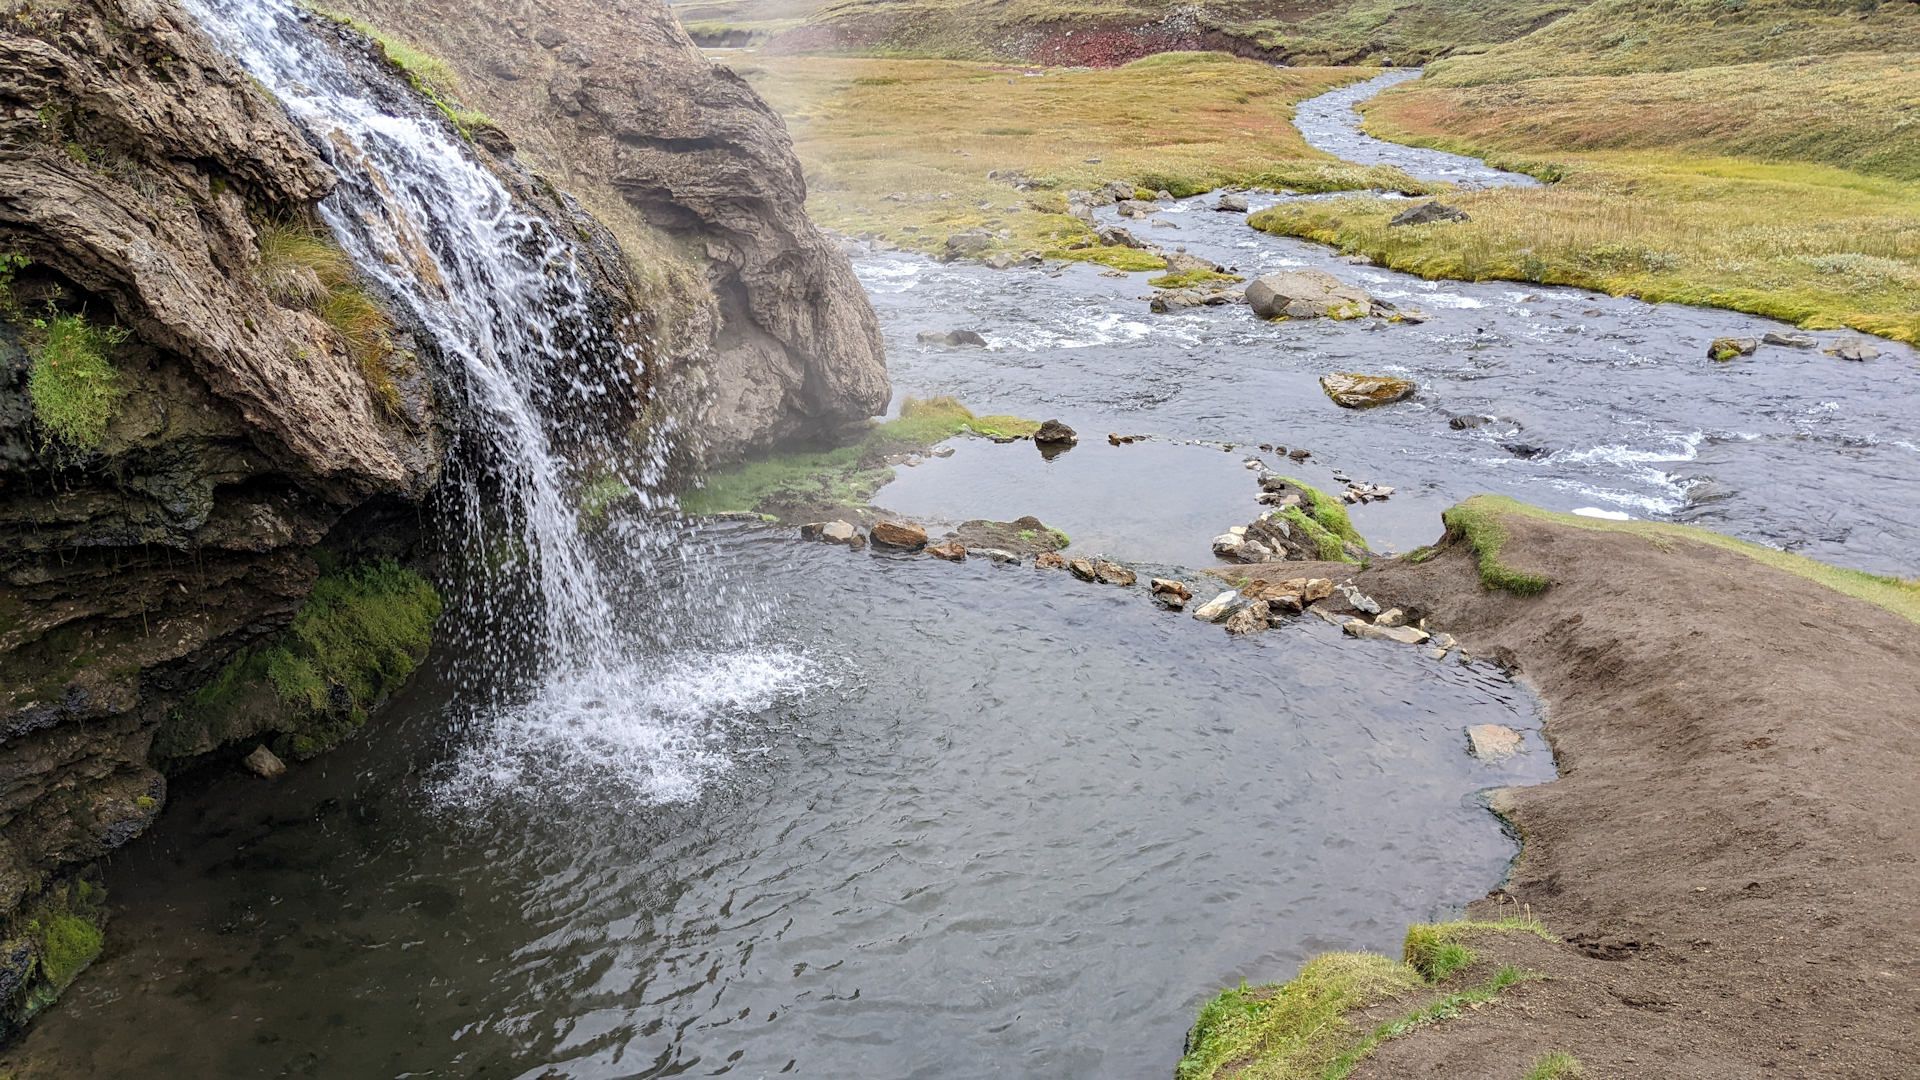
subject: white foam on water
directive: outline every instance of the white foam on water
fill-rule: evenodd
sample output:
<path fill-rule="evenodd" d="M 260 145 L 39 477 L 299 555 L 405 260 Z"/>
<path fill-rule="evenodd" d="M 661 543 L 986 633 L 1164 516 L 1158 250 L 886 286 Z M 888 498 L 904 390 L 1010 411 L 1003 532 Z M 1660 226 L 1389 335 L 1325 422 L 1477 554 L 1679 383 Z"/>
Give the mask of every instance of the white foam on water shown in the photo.
<path fill-rule="evenodd" d="M 1012 333 L 988 339 L 991 344 L 1021 351 L 1032 352 L 1048 349 L 1086 348 L 1142 340 L 1159 329 L 1161 336 L 1186 337 L 1190 335 L 1174 332 L 1171 321 L 1162 320 L 1157 326 L 1116 311 L 1105 311 L 1084 319 L 1070 320 L 1071 325 L 1065 328 L 1031 325 Z"/>
<path fill-rule="evenodd" d="M 528 700 L 491 711 L 474 725 L 473 737 L 462 744 L 429 791 L 443 807 L 468 810 L 502 799 L 580 805 L 645 806 L 691 801 L 732 767 L 731 737 L 753 717 L 819 684 L 818 668 L 803 656 L 783 651 L 689 654 L 645 663 L 551 672 Z"/>
<path fill-rule="evenodd" d="M 857 278 L 869 292 L 892 294 L 904 293 L 919 285 L 918 276 L 927 264 L 918 260 L 896 258 L 878 259 L 856 259 L 853 264 Z"/>
<path fill-rule="evenodd" d="M 1612 521 L 1630 521 L 1633 517 L 1628 513 L 1623 511 L 1609 510 L 1593 507 L 1581 507 L 1570 511 L 1573 515 Z"/>

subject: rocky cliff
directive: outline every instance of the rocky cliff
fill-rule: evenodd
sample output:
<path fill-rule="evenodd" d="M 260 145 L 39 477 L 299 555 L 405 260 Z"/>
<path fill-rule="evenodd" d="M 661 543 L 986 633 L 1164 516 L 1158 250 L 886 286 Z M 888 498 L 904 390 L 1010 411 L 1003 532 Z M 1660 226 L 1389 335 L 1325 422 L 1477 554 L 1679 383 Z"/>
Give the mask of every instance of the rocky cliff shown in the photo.
<path fill-rule="evenodd" d="M 218 751 L 235 758 L 264 739 L 288 757 L 314 754 L 353 730 L 425 653 L 440 601 L 426 581 L 401 565 L 461 422 L 435 347 L 356 274 L 313 211 L 337 178 L 272 97 L 215 48 L 181 9 L 159 0 L 0 4 L 0 1035 L 54 995 L 98 949 L 98 898 L 76 871 L 143 831 L 165 801 L 166 775 Z M 780 123 L 735 77 L 708 66 L 657 2 L 599 16 L 422 8 L 384 12 L 424 41 L 457 42 L 473 73 L 463 96 L 494 111 L 498 121 L 429 103 L 418 80 L 394 65 L 392 110 L 448 115 L 526 208 L 573 237 L 597 290 L 593 315 L 640 337 L 652 395 L 640 433 L 674 428 L 686 462 L 738 453 L 884 409 L 889 392 L 876 325 L 846 262 L 803 217 L 803 182 Z M 315 35 L 387 71 L 380 47 L 332 21 L 312 19 Z M 628 402 L 608 419 L 625 425 L 641 403 Z M 592 60 L 574 34 L 607 53 Z"/>
<path fill-rule="evenodd" d="M 521 0 L 469 4 L 452 0 L 344 0 L 341 9 L 446 59 L 460 72 L 462 99 L 503 125 L 534 170 L 550 176 L 610 227 L 657 296 L 678 292 L 675 309 L 697 304 L 700 314 L 659 320 L 678 329 L 660 388 L 680 404 L 681 430 L 698 437 L 710 459 L 735 457 L 821 427 L 864 418 L 884 410 L 890 394 L 878 326 L 846 259 L 804 215 L 805 183 L 782 121 L 737 75 L 704 59 L 661 0 L 615 0 L 580 5 Z"/>

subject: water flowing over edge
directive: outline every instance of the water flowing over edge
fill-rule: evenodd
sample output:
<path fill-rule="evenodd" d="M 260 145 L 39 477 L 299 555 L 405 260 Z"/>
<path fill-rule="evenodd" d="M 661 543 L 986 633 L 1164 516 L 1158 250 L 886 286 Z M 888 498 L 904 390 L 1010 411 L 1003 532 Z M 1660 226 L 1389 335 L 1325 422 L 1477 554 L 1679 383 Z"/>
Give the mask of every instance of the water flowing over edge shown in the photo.
<path fill-rule="evenodd" d="M 642 396 L 639 352 L 589 304 L 591 293 L 570 245 L 542 220 L 517 210 L 507 188 L 447 125 L 418 102 L 412 110 L 381 104 L 386 88 L 356 70 L 308 26 L 318 17 L 276 0 L 189 0 L 187 7 L 209 33 L 281 102 L 341 178 L 318 213 L 365 280 L 418 326 L 441 354 L 466 421 L 442 483 L 453 564 L 448 624 L 462 693 L 461 742 L 433 792 L 444 804 L 472 809 L 502 798 L 588 800 L 618 806 L 690 799 L 728 767 L 728 735 L 741 718 L 809 684 L 811 666 L 793 652 L 747 648 L 764 612 L 752 604 L 655 605 L 654 616 L 702 626 L 640 627 L 621 615 L 660 568 L 673 572 L 680 590 L 715 593 L 714 568 L 689 554 L 698 536 L 670 522 L 624 523 L 589 537 L 583 525 L 583 491 L 625 491 L 642 510 L 656 509 L 666 449 L 656 440 L 638 453 L 607 416 Z"/>

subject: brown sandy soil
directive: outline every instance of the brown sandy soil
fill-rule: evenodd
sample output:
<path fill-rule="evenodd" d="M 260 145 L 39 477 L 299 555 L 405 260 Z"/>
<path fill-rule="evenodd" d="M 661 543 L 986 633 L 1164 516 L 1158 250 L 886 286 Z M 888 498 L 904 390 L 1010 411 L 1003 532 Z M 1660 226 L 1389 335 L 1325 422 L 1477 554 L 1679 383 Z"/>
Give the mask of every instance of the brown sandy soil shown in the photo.
<path fill-rule="evenodd" d="M 1354 1075 L 1518 1078 L 1549 1050 L 1576 1054 L 1590 1077 L 1920 1077 L 1920 627 L 1887 611 L 1718 548 L 1507 516 L 1503 562 L 1556 583 L 1531 599 L 1483 589 L 1468 545 L 1457 541 L 1424 565 L 1397 560 L 1354 576 L 1367 593 L 1425 615 L 1477 653 L 1507 661 L 1543 695 L 1561 780 L 1511 792 L 1506 811 L 1525 839 L 1510 885 L 1473 906 L 1469 916 L 1490 919 L 1523 903 L 1567 944 L 1555 948 L 1511 934 L 1485 943 L 1486 956 L 1548 977 L 1512 988 L 1492 1004 L 1384 1044 Z"/>

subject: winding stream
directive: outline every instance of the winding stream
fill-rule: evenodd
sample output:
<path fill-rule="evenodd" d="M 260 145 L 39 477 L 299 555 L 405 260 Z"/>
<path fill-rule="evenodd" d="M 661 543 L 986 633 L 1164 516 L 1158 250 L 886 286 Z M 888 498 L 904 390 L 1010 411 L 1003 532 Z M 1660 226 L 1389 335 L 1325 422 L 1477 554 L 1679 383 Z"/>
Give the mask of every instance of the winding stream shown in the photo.
<path fill-rule="evenodd" d="M 625 626 L 660 626 L 697 594 L 714 620 L 753 627 L 751 651 L 708 650 L 706 667 L 659 666 L 592 711 L 544 713 L 572 742 L 541 743 L 510 761 L 514 784 L 490 788 L 475 772 L 461 702 L 480 692 L 526 701 L 528 678 L 449 644 L 363 738 L 271 785 L 217 775 L 180 783 L 160 824 L 109 868 L 116 919 L 106 954 L 4 1063 L 24 1076 L 651 1078 L 655 1076 L 1166 1077 L 1196 1004 L 1224 984 L 1284 977 L 1325 948 L 1396 949 L 1406 923 L 1451 912 L 1498 881 L 1515 848 L 1479 801 L 1484 790 L 1552 776 L 1532 700 L 1492 670 L 1390 645 L 1352 642 L 1313 618 L 1247 641 L 1152 607 L 1139 594 L 976 561 L 959 566 L 802 544 L 757 528 L 713 525 L 688 538 L 720 566 L 625 561 L 622 528 L 584 539 Z M 1509 491 L 1545 504 L 1696 518 L 1871 569 L 1910 569 L 1915 537 L 1914 356 L 1902 349 L 1863 367 L 1786 349 L 1727 366 L 1704 361 L 1705 338 L 1760 324 L 1741 316 L 1501 285 L 1430 284 L 1342 262 L 1313 246 L 1258 235 L 1193 199 L 1165 211 L 1182 244 L 1246 268 L 1318 265 L 1434 315 L 1424 326 L 1255 322 L 1242 308 L 1150 316 L 1142 282 L 1088 270 L 996 272 L 882 253 L 857 260 L 885 324 L 903 394 L 957 393 L 977 408 L 1062 416 L 1089 437 L 1049 464 L 1024 444 L 960 443 L 952 457 L 903 470 L 881 501 L 923 514 L 1040 515 L 1074 533 L 1077 547 L 1175 563 L 1204 563 L 1207 537 L 1254 510 L 1245 446 L 1274 441 L 1315 450 L 1306 478 L 1324 482 L 1334 466 L 1404 492 L 1355 516 L 1389 546 L 1431 540 L 1439 508 L 1474 490 Z M 1419 402 L 1358 415 L 1333 408 L 1313 379 L 1338 368 L 1406 371 L 1424 385 Z M 1467 757 L 1461 731 L 1483 721 L 1521 728 L 1530 751 L 1500 766 Z M 625 763 L 651 753 L 692 755 L 698 767 L 679 787 L 635 785 Z M 988 336 L 988 350 L 924 349 L 913 336 L 960 321 Z M 1451 430 L 1446 411 L 1512 417 L 1518 428 Z M 743 597 L 766 602 L 764 621 L 732 622 Z M 1163 438 L 1109 448 L 1106 429 Z"/>

